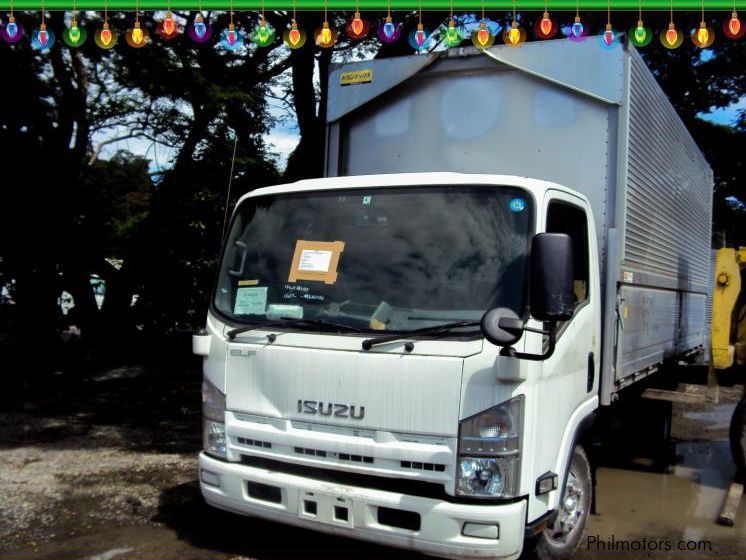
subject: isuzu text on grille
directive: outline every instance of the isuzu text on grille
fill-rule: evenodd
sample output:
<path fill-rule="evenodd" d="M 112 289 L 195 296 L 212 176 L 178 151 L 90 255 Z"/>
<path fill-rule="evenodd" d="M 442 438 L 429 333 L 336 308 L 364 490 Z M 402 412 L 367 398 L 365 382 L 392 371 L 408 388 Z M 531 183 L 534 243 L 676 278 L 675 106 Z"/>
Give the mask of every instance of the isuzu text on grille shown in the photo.
<path fill-rule="evenodd" d="M 336 403 L 325 403 L 321 401 L 301 400 L 297 400 L 298 412 L 303 414 L 307 414 L 348 418 L 359 420 L 363 419 L 365 415 L 365 407 L 359 407 L 359 413 L 356 414 L 356 405 L 348 405 Z"/>

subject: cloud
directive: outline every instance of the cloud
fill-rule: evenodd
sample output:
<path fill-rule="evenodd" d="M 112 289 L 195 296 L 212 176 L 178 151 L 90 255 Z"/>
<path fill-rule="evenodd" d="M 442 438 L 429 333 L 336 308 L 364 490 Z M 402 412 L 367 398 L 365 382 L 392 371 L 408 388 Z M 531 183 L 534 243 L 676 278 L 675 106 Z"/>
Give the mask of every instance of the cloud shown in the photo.
<path fill-rule="evenodd" d="M 289 156 L 293 151 L 297 145 L 300 139 L 298 131 L 293 129 L 283 128 L 273 128 L 264 138 L 264 139 L 270 150 L 278 155 L 278 169 L 283 172 L 287 165 L 287 160 Z"/>

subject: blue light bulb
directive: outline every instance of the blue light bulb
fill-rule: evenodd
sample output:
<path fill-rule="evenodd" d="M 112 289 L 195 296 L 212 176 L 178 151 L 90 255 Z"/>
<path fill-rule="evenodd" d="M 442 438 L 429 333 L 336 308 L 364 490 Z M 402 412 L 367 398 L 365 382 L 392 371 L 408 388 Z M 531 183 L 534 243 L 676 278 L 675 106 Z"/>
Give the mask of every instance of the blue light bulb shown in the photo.
<path fill-rule="evenodd" d="M 17 24 L 14 22 L 9 22 L 6 27 L 6 32 L 8 36 L 12 39 L 16 36 L 18 29 Z"/>
<path fill-rule="evenodd" d="M 583 33 L 584 29 L 583 25 L 580 20 L 580 18 L 576 16 L 575 21 L 572 26 L 571 31 L 572 29 L 572 34 L 576 37 L 581 37 Z"/>
<path fill-rule="evenodd" d="M 395 25 L 390 21 L 386 21 L 383 27 L 384 32 L 387 37 L 390 38 L 394 35 L 395 29 Z"/>

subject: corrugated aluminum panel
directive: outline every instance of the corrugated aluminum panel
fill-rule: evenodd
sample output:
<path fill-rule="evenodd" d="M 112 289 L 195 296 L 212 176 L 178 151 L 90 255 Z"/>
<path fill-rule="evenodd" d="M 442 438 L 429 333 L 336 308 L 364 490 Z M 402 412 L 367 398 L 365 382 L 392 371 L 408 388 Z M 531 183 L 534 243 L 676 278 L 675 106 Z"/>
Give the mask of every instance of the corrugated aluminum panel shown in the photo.
<path fill-rule="evenodd" d="M 623 285 L 620 290 L 620 313 L 616 375 L 618 381 L 675 355 L 679 317 L 679 293 L 674 291 Z"/>
<path fill-rule="evenodd" d="M 695 289 L 705 294 L 710 281 L 710 248 L 713 176 L 709 166 L 674 109 L 637 52 L 630 47 L 629 135 L 628 148 L 623 268 L 646 273 L 650 276 L 666 279 L 669 286 L 681 289 Z"/>

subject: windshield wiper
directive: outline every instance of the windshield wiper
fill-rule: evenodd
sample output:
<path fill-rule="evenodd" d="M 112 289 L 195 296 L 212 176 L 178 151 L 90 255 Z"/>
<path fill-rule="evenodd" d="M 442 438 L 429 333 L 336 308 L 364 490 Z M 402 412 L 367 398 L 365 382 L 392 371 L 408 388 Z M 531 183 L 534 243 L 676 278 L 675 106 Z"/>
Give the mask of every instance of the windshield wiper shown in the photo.
<path fill-rule="evenodd" d="M 382 336 L 375 338 L 367 339 L 362 342 L 362 348 L 367 351 L 375 345 L 377 345 L 402 339 L 412 336 L 431 334 L 437 334 L 461 327 L 474 326 L 480 325 L 480 321 L 456 321 L 458 322 L 447 323 L 415 330 L 403 333 Z M 408 350 L 413 349 L 413 344 Z"/>
<path fill-rule="evenodd" d="M 315 319 L 304 319 L 289 317 L 282 317 L 277 320 L 271 320 L 257 324 L 247 325 L 228 331 L 227 335 L 229 340 L 233 340 L 238 335 L 265 326 L 277 325 L 282 326 L 297 326 L 332 327 L 338 331 L 349 332 L 362 332 L 361 329 L 347 325 Z"/>

